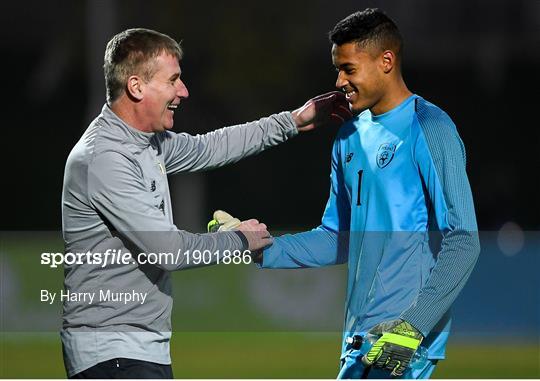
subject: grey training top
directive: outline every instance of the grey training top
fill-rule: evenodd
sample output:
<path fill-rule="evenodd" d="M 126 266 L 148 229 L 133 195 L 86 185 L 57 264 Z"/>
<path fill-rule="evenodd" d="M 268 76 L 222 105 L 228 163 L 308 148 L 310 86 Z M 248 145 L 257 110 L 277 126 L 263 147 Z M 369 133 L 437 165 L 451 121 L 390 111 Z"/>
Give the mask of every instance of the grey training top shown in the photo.
<path fill-rule="evenodd" d="M 221 129 L 202 135 L 192 136 L 185 133 L 145 133 L 131 127 L 121 120 L 106 104 L 101 113 L 90 125 L 71 152 L 66 163 L 62 199 L 62 225 L 66 252 L 80 253 L 130 252 L 134 258 L 140 253 L 182 252 L 195 250 L 217 252 L 225 250 L 242 250 L 247 247 L 244 236 L 235 232 L 195 234 L 179 230 L 173 223 L 171 204 L 167 175 L 188 171 L 206 170 L 232 163 L 285 141 L 298 133 L 290 112 L 284 112 L 253 122 Z M 153 265 L 144 264 L 133 261 L 128 264 L 76 264 L 65 267 L 65 289 L 71 292 L 94 294 L 94 300 L 79 298 L 73 301 L 64 301 L 62 339 L 66 367 L 69 377 L 101 362 L 120 357 L 170 364 L 169 342 L 171 334 L 171 315 L 172 305 L 170 271 L 188 268 L 185 255 L 179 255 L 174 262 L 167 261 Z M 146 293 L 145 301 L 119 302 L 107 298 L 107 291 L 112 295 L 119 293 Z"/>

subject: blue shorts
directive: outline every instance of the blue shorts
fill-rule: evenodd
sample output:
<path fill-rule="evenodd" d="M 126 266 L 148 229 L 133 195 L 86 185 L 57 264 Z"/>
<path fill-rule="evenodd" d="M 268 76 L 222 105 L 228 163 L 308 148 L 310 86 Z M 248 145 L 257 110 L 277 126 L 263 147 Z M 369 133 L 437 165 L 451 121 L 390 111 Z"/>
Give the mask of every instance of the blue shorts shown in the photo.
<path fill-rule="evenodd" d="M 341 367 L 337 379 L 358 379 L 362 378 L 377 379 L 384 379 L 397 378 L 389 376 L 391 371 L 373 368 L 366 369 L 361 360 L 362 354 L 358 351 L 350 351 L 341 361 Z M 414 368 L 408 368 L 400 378 L 405 379 L 429 379 L 435 368 L 438 361 L 437 359 L 431 360 L 428 359 L 419 364 L 416 364 Z"/>

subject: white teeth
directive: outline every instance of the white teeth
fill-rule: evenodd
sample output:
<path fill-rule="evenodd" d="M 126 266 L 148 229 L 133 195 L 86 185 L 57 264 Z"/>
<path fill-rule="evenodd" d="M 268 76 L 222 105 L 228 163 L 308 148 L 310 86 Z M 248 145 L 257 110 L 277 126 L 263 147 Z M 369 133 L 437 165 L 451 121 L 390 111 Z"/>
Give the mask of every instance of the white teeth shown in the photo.
<path fill-rule="evenodd" d="M 171 110 L 173 110 L 177 109 L 178 105 L 176 104 L 170 104 L 167 108 Z"/>
<path fill-rule="evenodd" d="M 355 95 L 356 91 L 349 91 L 351 92 L 346 92 L 345 96 L 346 96 L 347 99 L 350 99 L 353 95 L 354 93 Z"/>

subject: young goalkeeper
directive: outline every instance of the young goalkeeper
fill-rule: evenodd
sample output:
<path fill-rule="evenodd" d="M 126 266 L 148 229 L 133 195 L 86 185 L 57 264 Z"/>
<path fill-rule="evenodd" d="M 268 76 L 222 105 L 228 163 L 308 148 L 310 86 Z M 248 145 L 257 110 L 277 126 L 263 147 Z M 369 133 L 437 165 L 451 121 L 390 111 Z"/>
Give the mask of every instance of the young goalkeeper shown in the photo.
<path fill-rule="evenodd" d="M 449 308 L 465 284 L 475 264 L 480 251 L 473 201 L 465 167 L 465 149 L 454 124 L 446 112 L 407 89 L 401 73 L 402 39 L 394 22 L 378 9 L 368 9 L 351 15 L 338 23 L 330 33 L 333 62 L 338 73 L 336 87 L 344 92 L 355 117 L 342 126 L 335 140 L 332 153 L 330 194 L 320 226 L 308 232 L 277 237 L 271 247 L 264 250 L 259 260 L 262 268 L 292 268 L 315 267 L 348 263 L 348 279 L 343 340 L 339 378 L 384 378 L 399 376 L 406 378 L 429 378 L 439 360 L 443 359 L 450 326 Z M 410 367 L 413 355 L 420 345 L 427 349 L 427 358 Z M 371 347 L 361 346 L 360 342 L 370 332 L 377 340 Z"/>

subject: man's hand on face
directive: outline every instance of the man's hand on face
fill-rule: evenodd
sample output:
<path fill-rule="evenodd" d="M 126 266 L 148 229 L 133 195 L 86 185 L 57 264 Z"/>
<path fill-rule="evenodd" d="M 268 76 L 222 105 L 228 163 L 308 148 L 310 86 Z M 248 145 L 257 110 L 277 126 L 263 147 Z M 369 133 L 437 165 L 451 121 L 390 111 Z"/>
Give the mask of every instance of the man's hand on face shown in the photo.
<path fill-rule="evenodd" d="M 317 96 L 309 100 L 301 107 L 291 112 L 299 132 L 303 132 L 308 131 L 323 125 L 338 126 L 342 124 L 353 116 L 349 108 L 349 104 L 342 92 L 333 91 L 328 93 Z"/>

